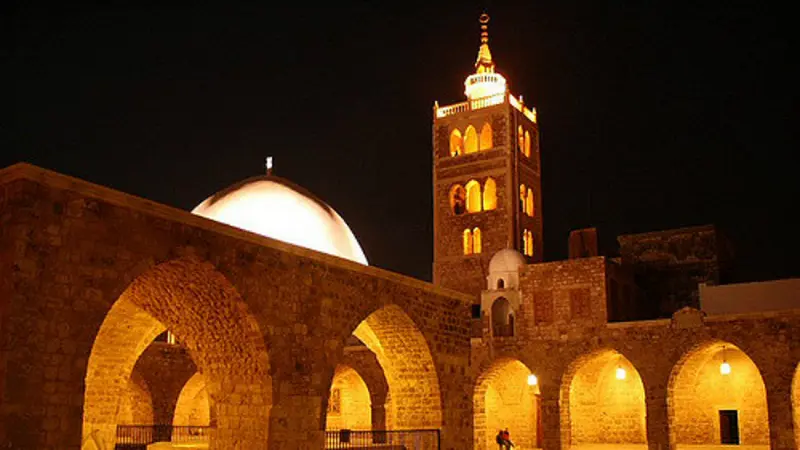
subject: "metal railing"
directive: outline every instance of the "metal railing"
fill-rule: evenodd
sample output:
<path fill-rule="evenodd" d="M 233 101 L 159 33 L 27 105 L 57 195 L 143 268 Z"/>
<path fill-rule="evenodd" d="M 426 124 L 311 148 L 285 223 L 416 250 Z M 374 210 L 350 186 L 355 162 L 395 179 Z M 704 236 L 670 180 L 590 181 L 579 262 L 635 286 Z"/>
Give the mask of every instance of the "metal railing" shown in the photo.
<path fill-rule="evenodd" d="M 127 449 L 140 448 L 147 445 L 158 442 L 188 443 L 207 442 L 213 429 L 208 426 L 182 426 L 162 425 L 118 425 L 116 435 L 116 449 Z"/>
<path fill-rule="evenodd" d="M 440 450 L 441 441 L 439 429 L 393 430 L 350 430 L 345 429 L 325 432 L 325 449 L 370 449 L 405 450 Z"/>

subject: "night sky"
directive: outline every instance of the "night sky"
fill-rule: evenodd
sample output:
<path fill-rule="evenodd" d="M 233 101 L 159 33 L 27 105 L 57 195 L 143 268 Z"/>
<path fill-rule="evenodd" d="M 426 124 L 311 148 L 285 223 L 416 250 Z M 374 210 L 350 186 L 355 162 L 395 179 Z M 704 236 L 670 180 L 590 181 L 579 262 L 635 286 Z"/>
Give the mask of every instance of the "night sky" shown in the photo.
<path fill-rule="evenodd" d="M 252 2 L 245 6 L 149 6 L 149 2 L 118 3 L 115 7 L 52 6 L 23 1 L 0 5 L 0 62 L 3 75 L 0 124 L 0 168 L 22 160 L 188 211 L 211 194 L 239 180 L 262 173 L 265 156 L 275 157 L 276 173 L 303 186 L 333 206 L 352 227 L 372 265 L 430 280 L 432 258 L 431 145 L 432 105 L 435 100 L 444 105 L 463 101 L 463 79 L 472 71 L 478 48 L 478 16 L 486 2 L 372 5 L 329 2 L 327 7 L 311 9 L 308 2 Z M 766 2 L 621 2 L 499 1 L 488 4 L 490 44 L 498 69 L 510 82 L 511 90 L 538 108 L 541 133 L 545 254 L 548 261 L 565 258 L 568 230 L 597 225 L 605 254 L 614 255 L 616 235 L 716 222 L 732 241 L 738 262 L 737 279 L 752 280 L 800 275 L 800 228 L 792 220 L 800 197 L 796 152 L 797 49 L 788 42 L 797 26 L 790 13 Z"/>

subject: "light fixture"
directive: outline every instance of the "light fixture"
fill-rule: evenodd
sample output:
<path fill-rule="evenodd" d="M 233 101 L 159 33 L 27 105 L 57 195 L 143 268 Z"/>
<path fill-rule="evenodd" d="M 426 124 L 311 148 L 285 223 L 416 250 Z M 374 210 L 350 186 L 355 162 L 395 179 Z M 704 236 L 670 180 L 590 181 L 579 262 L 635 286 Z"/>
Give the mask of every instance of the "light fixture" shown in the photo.
<path fill-rule="evenodd" d="M 730 374 L 731 372 L 731 367 L 729 363 L 727 361 L 725 357 L 725 348 L 723 345 L 722 353 L 722 357 L 723 361 L 720 365 L 720 374 L 724 376 Z"/>
<path fill-rule="evenodd" d="M 529 374 L 527 378 L 527 384 L 530 386 L 534 386 L 538 384 L 538 379 L 536 375 L 534 374 Z"/>
<path fill-rule="evenodd" d="M 619 365 L 616 370 L 616 379 L 620 380 L 624 380 L 626 377 L 626 370 L 620 365 Z"/>

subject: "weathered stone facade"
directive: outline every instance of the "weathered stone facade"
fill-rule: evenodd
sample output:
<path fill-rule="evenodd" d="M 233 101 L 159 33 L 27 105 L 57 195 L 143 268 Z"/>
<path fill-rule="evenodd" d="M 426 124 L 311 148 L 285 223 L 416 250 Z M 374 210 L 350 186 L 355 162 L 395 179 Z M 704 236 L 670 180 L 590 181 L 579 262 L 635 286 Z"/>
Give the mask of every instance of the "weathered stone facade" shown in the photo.
<path fill-rule="evenodd" d="M 161 205 L 27 165 L 15 165 L 0 172 L 0 414 L 0 441 L 15 449 L 79 449 L 88 439 L 103 449 L 113 446 L 119 397 L 125 392 L 136 362 L 156 335 L 169 328 L 187 348 L 206 379 L 211 403 L 212 449 L 321 449 L 326 407 L 334 371 L 345 359 L 344 344 L 354 332 L 376 355 L 392 393 L 391 403 L 397 428 L 441 428 L 444 448 L 461 449 L 471 446 L 469 385 L 469 316 L 471 299 L 413 279 L 277 242 Z"/>

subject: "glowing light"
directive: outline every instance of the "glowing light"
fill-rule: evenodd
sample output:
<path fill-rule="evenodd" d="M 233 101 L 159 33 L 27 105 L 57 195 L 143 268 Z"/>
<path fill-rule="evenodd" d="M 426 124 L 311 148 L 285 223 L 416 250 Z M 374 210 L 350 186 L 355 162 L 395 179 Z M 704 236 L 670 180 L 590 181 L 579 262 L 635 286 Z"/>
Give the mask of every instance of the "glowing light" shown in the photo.
<path fill-rule="evenodd" d="M 721 375 L 729 375 L 731 372 L 731 368 L 730 364 L 726 361 L 723 361 L 720 365 L 720 371 Z"/>
<path fill-rule="evenodd" d="M 620 380 L 624 380 L 626 377 L 627 376 L 626 371 L 623 367 L 619 366 L 618 366 L 616 370 L 616 379 Z"/>
<path fill-rule="evenodd" d="M 538 379 L 536 375 L 534 374 L 529 374 L 527 378 L 527 384 L 530 386 L 534 386 L 538 384 Z"/>
<path fill-rule="evenodd" d="M 367 265 L 367 260 L 358 242 L 350 229 L 344 221 L 334 210 L 324 203 L 298 191 L 289 184 L 275 177 L 251 179 L 207 199 L 195 208 L 192 213 L 258 234 Z"/>
<path fill-rule="evenodd" d="M 266 167 L 267 171 L 271 171 L 273 167 L 273 156 L 272 158 L 271 156 L 266 158 Z"/>

